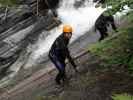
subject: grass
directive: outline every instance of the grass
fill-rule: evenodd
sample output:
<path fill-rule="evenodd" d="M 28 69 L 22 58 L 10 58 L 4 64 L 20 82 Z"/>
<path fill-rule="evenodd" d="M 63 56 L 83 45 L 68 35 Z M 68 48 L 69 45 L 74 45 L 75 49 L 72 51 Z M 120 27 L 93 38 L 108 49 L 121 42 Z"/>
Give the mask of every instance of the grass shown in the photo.
<path fill-rule="evenodd" d="M 117 94 L 113 96 L 112 95 L 113 100 L 133 100 L 133 96 L 126 94 Z"/>
<path fill-rule="evenodd" d="M 91 47 L 89 47 L 89 50 L 95 54 L 101 57 L 104 61 L 103 66 L 106 67 L 117 66 L 121 65 L 128 66 L 128 69 L 133 71 L 133 57 L 130 55 L 132 55 L 133 45 L 133 32 L 132 34 L 133 30 L 133 15 L 132 13 L 130 14 L 129 15 L 124 17 L 129 23 L 126 27 L 118 30 L 120 31 L 116 34 L 117 33 L 113 33 L 117 36 L 112 36 L 106 39 L 101 42 L 99 42 L 95 44 L 91 45 Z"/>

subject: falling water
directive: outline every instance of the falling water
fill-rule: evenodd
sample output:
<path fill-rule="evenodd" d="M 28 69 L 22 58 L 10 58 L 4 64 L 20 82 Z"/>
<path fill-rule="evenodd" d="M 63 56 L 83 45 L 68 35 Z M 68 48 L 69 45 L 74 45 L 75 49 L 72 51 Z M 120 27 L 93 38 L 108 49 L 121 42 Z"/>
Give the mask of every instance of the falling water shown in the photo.
<path fill-rule="evenodd" d="M 50 31 L 48 36 L 44 39 L 40 39 L 37 43 L 38 46 L 37 50 L 34 51 L 32 55 L 32 59 L 31 61 L 33 62 L 41 56 L 42 56 L 48 52 L 52 44 L 56 38 L 60 35 L 62 31 L 62 27 L 64 24 L 68 24 L 72 26 L 74 29 L 73 35 L 71 41 L 72 42 L 77 39 L 83 35 L 89 30 L 91 29 L 94 24 L 96 20 L 104 10 L 105 9 L 103 9 L 99 7 L 100 8 L 95 8 L 95 6 L 92 2 L 88 2 L 87 0 L 84 2 L 82 6 L 76 9 L 74 6 L 74 3 L 78 0 L 63 0 L 63 1 L 58 10 L 59 19 L 61 20 L 63 24 L 56 28 Z M 30 63 L 31 65 L 31 62 Z"/>
<path fill-rule="evenodd" d="M 25 68 L 28 67 L 30 67 L 36 64 L 36 62 L 43 57 L 45 57 L 47 54 L 51 46 L 55 40 L 62 32 L 62 28 L 64 24 L 68 24 L 72 26 L 74 29 L 73 35 L 71 41 L 71 43 L 76 40 L 80 37 L 87 33 L 94 25 L 97 18 L 103 13 L 105 9 L 101 8 L 102 7 L 96 8 L 95 9 L 95 5 L 92 1 L 94 0 L 84 0 L 82 1 L 82 5 L 77 8 L 74 6 L 75 2 L 79 1 L 81 0 L 63 0 L 60 6 L 57 10 L 59 17 L 59 18 L 62 22 L 63 23 L 59 26 L 55 28 L 50 31 L 46 32 L 47 31 L 42 32 L 39 39 L 36 44 L 30 47 L 31 46 L 27 47 L 33 50 L 32 54 L 31 54 L 27 63 L 25 66 Z M 15 41 L 16 43 L 18 42 L 26 36 L 32 29 L 34 25 L 32 25 L 27 28 L 21 31 L 16 34 L 5 40 L 5 42 L 9 42 L 13 40 L 17 40 Z M 16 74 L 19 69 L 17 66 L 16 67 L 12 67 L 13 71 L 15 71 L 14 75 L 13 75 L 9 77 L 13 77 Z M 129 8 L 125 6 L 126 10 L 127 9 Z M 122 15 L 120 14 L 118 13 L 118 15 Z M 45 35 L 44 36 L 44 37 L 41 36 Z"/>

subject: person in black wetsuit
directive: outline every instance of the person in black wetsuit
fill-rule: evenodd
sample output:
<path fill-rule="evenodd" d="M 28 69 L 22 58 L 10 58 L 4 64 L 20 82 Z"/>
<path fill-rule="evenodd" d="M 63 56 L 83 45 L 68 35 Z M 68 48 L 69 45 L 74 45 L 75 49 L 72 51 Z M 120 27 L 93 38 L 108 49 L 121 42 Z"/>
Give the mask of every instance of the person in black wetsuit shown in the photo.
<path fill-rule="evenodd" d="M 64 83 L 64 81 L 68 79 L 67 78 L 65 72 L 65 66 L 66 66 L 65 62 L 66 58 L 68 59 L 73 66 L 76 72 L 77 72 L 76 65 L 73 60 L 72 57 L 71 57 L 67 46 L 68 46 L 70 38 L 71 38 L 72 34 L 72 27 L 68 25 L 65 25 L 63 28 L 63 33 L 56 39 L 51 48 L 49 52 L 49 57 L 50 59 L 54 64 L 58 70 L 59 72 L 56 77 L 55 82 L 56 80 L 56 83 L 60 85 L 62 80 Z"/>
<path fill-rule="evenodd" d="M 100 41 L 107 37 L 109 35 L 107 34 L 108 30 L 107 28 L 110 24 L 111 25 L 113 30 L 116 32 L 117 32 L 117 28 L 114 21 L 114 17 L 111 15 L 106 16 L 102 14 L 96 21 L 95 24 L 95 30 L 98 30 L 100 34 L 101 38 L 100 36 L 99 42 Z"/>

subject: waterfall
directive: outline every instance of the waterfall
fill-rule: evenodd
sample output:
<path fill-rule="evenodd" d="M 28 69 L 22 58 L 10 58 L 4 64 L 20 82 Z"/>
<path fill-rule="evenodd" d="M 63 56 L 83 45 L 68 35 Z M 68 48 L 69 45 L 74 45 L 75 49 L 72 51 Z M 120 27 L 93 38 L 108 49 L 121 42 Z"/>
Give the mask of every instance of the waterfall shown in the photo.
<path fill-rule="evenodd" d="M 62 22 L 62 24 L 58 27 L 50 31 L 48 36 L 44 39 L 39 39 L 38 43 L 37 41 L 38 48 L 34 51 L 32 55 L 32 59 L 30 63 L 30 65 L 32 61 L 35 62 L 35 60 L 42 56 L 48 52 L 51 46 L 54 41 L 62 32 L 62 26 L 65 24 L 70 24 L 73 28 L 74 30 L 73 35 L 71 41 L 72 42 L 77 39 L 81 36 L 85 34 L 87 31 L 91 29 L 94 24 L 96 20 L 105 9 L 100 8 L 102 7 L 96 8 L 95 9 L 95 4 L 92 3 L 92 0 L 90 1 L 86 0 L 82 2 L 84 2 L 80 7 L 76 9 L 74 6 L 74 3 L 80 0 L 63 0 L 63 2 L 59 5 L 61 6 L 57 9 L 59 17 L 59 18 Z"/>
<path fill-rule="evenodd" d="M 59 18 L 62 22 L 62 24 L 55 28 L 49 31 L 45 31 L 41 32 L 40 36 L 38 40 L 35 44 L 31 45 L 28 46 L 27 49 L 28 52 L 31 52 L 30 55 L 27 60 L 25 66 L 24 64 L 24 68 L 28 68 L 33 66 L 37 66 L 35 65 L 42 60 L 44 60 L 43 58 L 47 57 L 48 52 L 51 46 L 57 37 L 61 34 L 62 34 L 62 28 L 64 24 L 70 24 L 73 28 L 74 30 L 71 41 L 70 41 L 71 43 L 76 40 L 80 37 L 87 33 L 93 27 L 96 20 L 105 9 L 101 8 L 102 7 L 96 8 L 95 9 L 95 5 L 92 1 L 94 0 L 71 0 L 65 1 L 67 0 L 62 0 L 62 1 L 60 4 L 58 9 L 57 10 Z M 12 41 L 16 43 L 20 42 L 20 41 L 28 35 L 31 31 L 31 30 L 35 30 L 34 29 L 35 24 L 34 24 L 22 30 L 4 40 L 6 42 L 10 44 Z M 15 72 L 16 72 L 20 69 L 15 67 L 20 67 L 15 65 L 16 66 L 11 66 L 11 68 L 9 68 Z M 78 4 L 78 7 L 74 5 Z M 21 64 L 22 62 L 17 62 Z M 37 27 L 39 27 L 38 25 Z M 42 26 L 41 28 L 43 28 Z"/>
<path fill-rule="evenodd" d="M 55 28 L 50 31 L 42 31 L 44 30 L 44 26 L 36 23 L 32 24 L 26 28 L 23 29 L 18 31 L 13 31 L 14 28 L 7 30 L 6 34 L 7 32 L 8 34 L 15 33 L 2 41 L 13 46 L 22 41 L 28 34 L 32 33 L 31 31 L 35 29 L 33 28 L 37 28 L 35 33 L 40 34 L 39 40 L 34 44 L 29 44 L 29 45 L 26 49 L 27 54 L 21 55 L 21 56 L 17 62 L 10 67 L 10 70 L 14 72 L 14 73 L 2 80 L 2 82 L 6 80 L 8 80 L 15 76 L 20 69 L 21 66 L 24 66 L 24 68 L 28 68 L 33 66 L 37 66 L 35 65 L 42 60 L 44 60 L 43 58 L 47 57 L 49 49 L 57 37 L 61 34 L 62 34 L 62 28 L 64 24 L 68 24 L 72 26 L 74 30 L 70 43 L 74 42 L 75 43 L 74 41 L 79 39 L 81 37 L 86 34 L 91 34 L 87 32 L 94 26 L 96 19 L 107 9 L 100 8 L 102 7 L 95 8 L 95 6 L 96 4 L 92 2 L 94 0 L 60 0 L 62 1 L 60 4 L 58 9 L 57 9 L 59 21 L 60 19 L 62 22 L 62 24 Z M 125 10 L 121 13 L 122 12 L 117 12 L 115 16 L 118 21 L 118 17 L 120 17 L 125 14 L 130 10 L 128 6 L 125 6 L 124 8 Z M 18 27 L 21 29 L 20 26 L 22 27 L 24 23 L 23 23 Z M 41 32 L 39 31 L 42 30 Z M 40 21 L 42 21 L 41 19 Z M 26 22 L 27 24 L 27 21 Z M 35 36 L 36 38 L 36 35 Z M 90 40 L 91 42 L 91 39 Z"/>

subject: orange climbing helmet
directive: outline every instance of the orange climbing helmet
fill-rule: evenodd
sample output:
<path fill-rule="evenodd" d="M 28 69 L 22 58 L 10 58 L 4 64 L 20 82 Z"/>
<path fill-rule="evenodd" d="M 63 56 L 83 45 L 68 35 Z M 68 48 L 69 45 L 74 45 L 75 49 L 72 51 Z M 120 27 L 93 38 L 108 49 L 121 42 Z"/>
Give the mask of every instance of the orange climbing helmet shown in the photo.
<path fill-rule="evenodd" d="M 72 33 L 73 31 L 72 27 L 69 25 L 64 25 L 63 28 L 63 33 Z"/>

